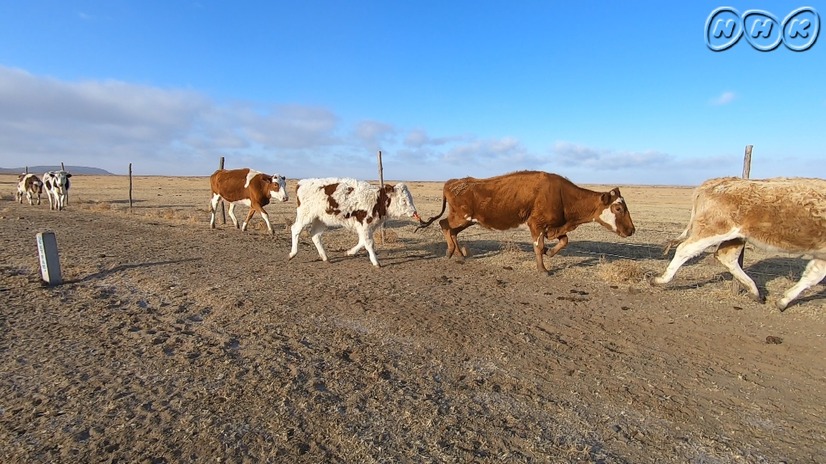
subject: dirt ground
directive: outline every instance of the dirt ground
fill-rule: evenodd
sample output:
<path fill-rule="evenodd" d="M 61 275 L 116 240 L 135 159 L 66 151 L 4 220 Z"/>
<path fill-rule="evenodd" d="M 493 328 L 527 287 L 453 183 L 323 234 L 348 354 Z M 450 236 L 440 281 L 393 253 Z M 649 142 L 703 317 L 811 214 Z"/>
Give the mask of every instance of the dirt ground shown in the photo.
<path fill-rule="evenodd" d="M 463 263 L 443 258 L 445 245 L 437 225 L 415 234 L 412 221 L 390 220 L 377 253 L 383 268 L 373 268 L 364 252 L 352 258 L 343 253 L 357 241 L 353 233 L 339 229 L 323 235 L 332 262 L 322 263 L 305 235 L 295 259 L 287 261 L 295 202 L 267 206 L 277 233 L 269 237 L 259 217 L 245 233 L 223 224 L 208 229 L 208 178 L 135 177 L 133 211 L 129 210 L 127 177 L 74 176 L 69 206 L 62 212 L 12 201 L 15 176 L 0 176 L 0 462 L 55 462 L 565 462 L 826 463 L 826 291 L 822 283 L 805 293 L 784 312 L 730 292 L 731 276 L 708 254 L 687 264 L 667 288 L 650 288 L 646 279 L 665 270 L 662 244 L 679 234 L 689 217 L 690 188 L 621 186 L 639 232 L 625 240 L 591 223 L 572 232 L 570 247 L 549 261 L 550 275 L 536 273 L 527 230 L 496 232 L 474 227 L 459 235 L 473 255 Z M 746 269 L 773 303 L 800 275 L 806 262 L 798 258 L 769 256 L 747 248 Z M 35 235 L 47 229 L 56 233 L 65 284 L 53 287 L 41 286 Z M 409 182 L 417 207 L 424 218 L 437 214 L 441 205 L 441 183 Z"/>

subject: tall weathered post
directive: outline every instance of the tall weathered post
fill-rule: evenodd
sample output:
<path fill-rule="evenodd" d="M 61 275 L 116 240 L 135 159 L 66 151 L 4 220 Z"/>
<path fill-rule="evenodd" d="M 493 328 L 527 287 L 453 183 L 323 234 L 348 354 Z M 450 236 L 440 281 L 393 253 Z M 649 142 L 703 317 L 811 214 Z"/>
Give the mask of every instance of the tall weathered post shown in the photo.
<path fill-rule="evenodd" d="M 750 171 L 753 145 L 746 145 L 745 150 L 744 161 L 742 174 L 742 178 L 747 179 L 750 177 Z M 733 294 L 738 294 L 741 288 L 741 284 L 736 279 L 732 279 L 731 290 Z M 744 255 L 745 247 L 741 251 L 738 257 L 738 263 L 741 269 L 744 264 Z"/>
<path fill-rule="evenodd" d="M 225 202 L 221 201 L 222 224 L 226 225 L 226 216 L 224 203 Z M 220 158 L 219 165 L 219 169 L 222 170 L 224 169 L 225 158 L 222 155 Z"/>
<path fill-rule="evenodd" d="M 384 187 L 383 174 L 382 155 L 382 152 L 379 150 L 377 154 L 378 164 L 378 170 L 380 187 L 383 191 Z M 385 233 L 384 224 L 382 224 L 380 230 L 381 244 L 384 245 L 386 238 Z"/>
<path fill-rule="evenodd" d="M 129 163 L 128 167 L 129 185 L 129 193 L 128 191 L 129 199 L 129 208 L 130 214 L 132 213 L 133 209 L 133 204 L 132 193 L 133 189 L 132 168 L 132 163 Z"/>

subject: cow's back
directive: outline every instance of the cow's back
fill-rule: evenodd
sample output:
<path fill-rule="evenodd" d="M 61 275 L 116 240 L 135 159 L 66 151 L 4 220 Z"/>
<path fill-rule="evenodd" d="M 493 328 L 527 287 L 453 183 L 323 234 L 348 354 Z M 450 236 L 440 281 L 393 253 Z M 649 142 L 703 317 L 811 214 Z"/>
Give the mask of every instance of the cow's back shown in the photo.
<path fill-rule="evenodd" d="M 501 230 L 513 228 L 525 222 L 535 210 L 563 210 L 561 190 L 568 180 L 558 175 L 539 171 L 521 171 L 485 179 L 467 178 L 448 180 L 444 186 L 444 194 L 451 206 L 460 209 L 462 214 L 472 219 L 485 227 Z"/>
<path fill-rule="evenodd" d="M 241 168 L 243 169 L 224 170 L 220 169 L 215 171 L 210 177 L 210 182 L 212 193 L 220 195 L 225 200 L 231 202 L 239 201 L 248 198 L 246 185 L 247 177 L 250 172 L 250 168 Z"/>
<path fill-rule="evenodd" d="M 720 178 L 704 182 L 695 193 L 695 226 L 720 229 L 739 227 L 744 235 L 751 241 L 768 248 L 803 254 L 810 253 L 826 255 L 826 180 L 811 178 L 776 178 L 761 180 L 753 180 L 737 178 Z"/>

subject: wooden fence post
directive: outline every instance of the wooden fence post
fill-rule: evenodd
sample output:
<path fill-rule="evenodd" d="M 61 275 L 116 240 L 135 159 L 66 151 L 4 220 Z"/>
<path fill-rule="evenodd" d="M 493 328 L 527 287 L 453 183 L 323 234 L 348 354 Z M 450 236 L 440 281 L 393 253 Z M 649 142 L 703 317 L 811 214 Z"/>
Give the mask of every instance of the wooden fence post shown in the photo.
<path fill-rule="evenodd" d="M 383 191 L 384 188 L 383 173 L 382 156 L 382 152 L 379 150 L 377 154 L 378 164 L 378 170 L 380 187 Z M 384 245 L 386 240 L 384 224 L 382 224 L 380 230 L 381 244 Z"/>
<path fill-rule="evenodd" d="M 64 170 L 65 172 L 65 167 L 63 162 L 61 162 L 61 170 Z"/>
<path fill-rule="evenodd" d="M 132 168 L 132 163 L 129 163 L 128 167 L 129 185 L 129 207 L 130 215 L 133 211 L 133 204 L 132 193 L 133 189 Z"/>
<path fill-rule="evenodd" d="M 747 179 L 750 177 L 750 171 L 753 145 L 747 145 L 745 148 L 744 162 L 743 167 L 742 178 Z M 736 279 L 732 279 L 731 290 L 734 295 L 739 293 L 741 288 L 741 284 Z M 744 264 L 744 255 L 745 247 L 741 251 L 738 257 L 738 263 L 741 269 Z"/>
<path fill-rule="evenodd" d="M 223 201 L 221 201 L 221 202 L 222 224 L 226 225 L 226 219 L 225 206 Z M 219 169 L 222 170 L 224 169 L 225 158 L 222 155 L 220 158 L 219 165 Z"/>

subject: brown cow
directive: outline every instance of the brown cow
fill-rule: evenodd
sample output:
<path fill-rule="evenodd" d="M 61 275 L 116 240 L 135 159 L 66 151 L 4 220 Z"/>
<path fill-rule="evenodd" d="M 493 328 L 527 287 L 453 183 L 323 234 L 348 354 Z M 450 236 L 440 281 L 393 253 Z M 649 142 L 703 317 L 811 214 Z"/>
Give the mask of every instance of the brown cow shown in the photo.
<path fill-rule="evenodd" d="M 34 199 L 36 196 L 37 204 L 41 205 L 41 197 L 43 189 L 43 182 L 35 175 L 26 173 L 18 175 L 17 198 L 18 202 L 22 204 L 24 195 L 27 198 L 30 205 L 34 205 Z"/>
<path fill-rule="evenodd" d="M 738 259 L 747 241 L 757 247 L 772 252 L 788 253 L 806 257 L 810 260 L 798 282 L 786 291 L 775 305 L 782 311 L 802 292 L 821 281 L 826 275 L 826 180 L 814 178 L 777 178 L 756 180 L 728 177 L 708 180 L 695 189 L 689 223 L 681 235 L 672 242 L 679 243 L 673 258 L 662 275 L 651 280 L 654 285 L 663 285 L 671 281 L 678 270 L 685 262 L 708 248 L 716 246 L 715 256 L 748 291 L 756 301 L 765 301 L 755 283 L 743 270 Z"/>
<path fill-rule="evenodd" d="M 458 244 L 457 234 L 476 223 L 490 229 L 507 230 L 526 224 L 530 230 L 536 256 L 537 269 L 542 272 L 548 271 L 543 262 L 543 254 L 548 252 L 544 243 L 546 239 L 560 239 L 548 256 L 552 257 L 568 245 L 567 234 L 583 223 L 596 222 L 624 237 L 632 235 L 635 230 L 630 214 L 618 188 L 605 192 L 596 192 L 579 187 L 564 177 L 550 173 L 534 171 L 521 171 L 487 179 L 466 178 L 449 180 L 444 184 L 442 211 L 436 216 L 421 224 L 419 228 L 427 227 L 444 213 L 446 204 L 450 203 L 450 211 L 447 217 L 439 222 L 446 240 L 448 259 L 458 249 L 461 256 L 467 256 L 467 251 Z"/>
<path fill-rule="evenodd" d="M 263 207 L 270 203 L 270 199 L 274 198 L 284 202 L 289 201 L 285 178 L 276 174 L 271 176 L 248 168 L 230 170 L 217 170 L 210 177 L 212 196 L 210 204 L 210 227 L 215 229 L 215 215 L 218 203 L 223 199 L 230 202 L 228 210 L 231 219 L 236 228 L 240 227 L 234 213 L 234 207 L 237 202 L 251 207 L 243 224 L 240 228 L 245 231 L 249 222 L 257 210 L 267 225 L 269 233 L 273 235 L 273 230 L 267 214 Z"/>

